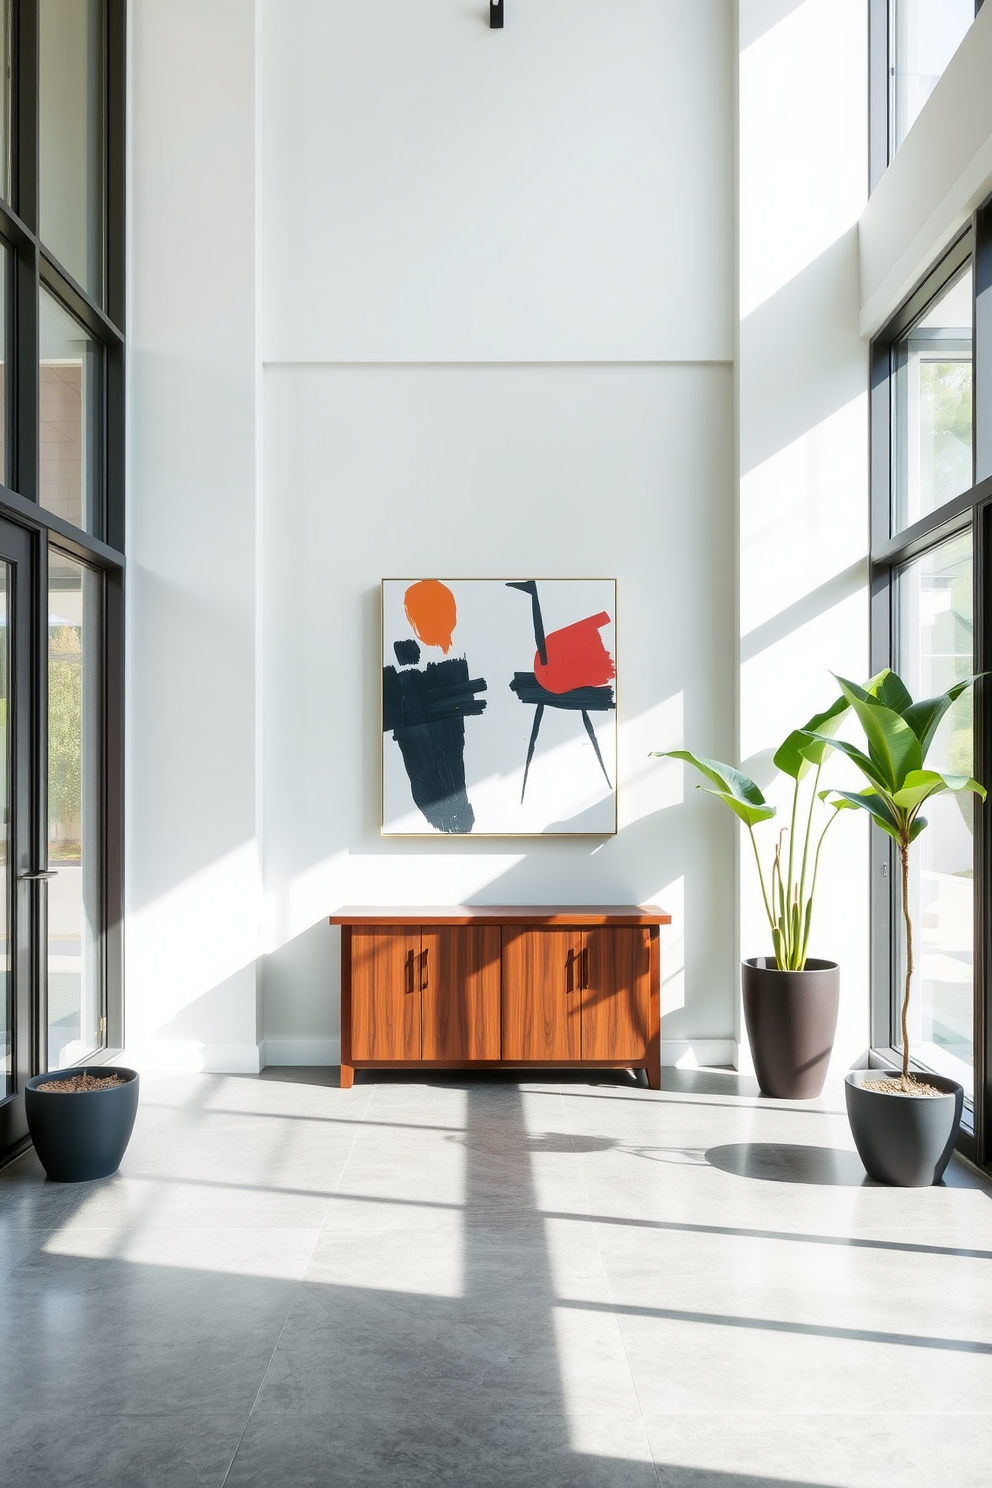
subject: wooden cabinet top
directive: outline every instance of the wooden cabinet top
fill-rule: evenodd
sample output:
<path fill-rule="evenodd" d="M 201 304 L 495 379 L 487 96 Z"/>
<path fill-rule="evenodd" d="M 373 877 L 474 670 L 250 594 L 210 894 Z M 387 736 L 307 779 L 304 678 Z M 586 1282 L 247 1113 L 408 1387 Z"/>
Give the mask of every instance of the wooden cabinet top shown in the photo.
<path fill-rule="evenodd" d="M 398 926 L 409 925 L 464 925 L 486 923 L 561 926 L 655 926 L 671 924 L 671 915 L 655 905 L 536 905 L 514 906 L 481 906 L 425 907 L 401 907 L 345 906 L 329 917 L 329 924 L 351 926 L 374 925 Z"/>

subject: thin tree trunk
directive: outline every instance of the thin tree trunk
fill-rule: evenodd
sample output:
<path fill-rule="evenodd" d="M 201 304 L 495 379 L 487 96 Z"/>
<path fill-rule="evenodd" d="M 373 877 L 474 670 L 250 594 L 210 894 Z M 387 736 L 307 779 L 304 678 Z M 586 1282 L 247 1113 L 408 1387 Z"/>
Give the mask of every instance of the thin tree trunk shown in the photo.
<path fill-rule="evenodd" d="M 914 969 L 913 927 L 909 904 L 909 842 L 903 839 L 900 843 L 900 849 L 902 868 L 902 898 L 906 935 L 906 967 L 905 986 L 901 1019 L 902 1045 L 902 1090 L 909 1090 L 909 1047 L 908 1016 L 912 978 Z"/>

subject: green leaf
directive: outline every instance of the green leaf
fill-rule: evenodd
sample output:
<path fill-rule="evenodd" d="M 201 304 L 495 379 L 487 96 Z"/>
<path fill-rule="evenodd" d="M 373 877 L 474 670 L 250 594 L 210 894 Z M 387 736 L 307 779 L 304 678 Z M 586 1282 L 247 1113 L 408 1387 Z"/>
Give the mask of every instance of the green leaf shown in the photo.
<path fill-rule="evenodd" d="M 909 773 L 903 789 L 893 795 L 893 802 L 897 807 L 908 810 L 916 810 L 929 796 L 942 793 L 969 791 L 980 796 L 984 800 L 986 796 L 986 790 L 972 777 L 943 775 L 934 771 L 922 770 Z"/>
<path fill-rule="evenodd" d="M 867 696 L 876 698 L 879 703 L 904 717 L 907 709 L 912 705 L 912 697 L 899 675 L 886 667 L 867 682 L 863 690 Z"/>
<path fill-rule="evenodd" d="M 776 807 L 767 805 L 755 806 L 728 792 L 697 786 L 697 788 L 723 801 L 736 816 L 749 827 L 770 819 L 776 814 Z"/>
<path fill-rule="evenodd" d="M 721 762 L 696 756 L 687 750 L 652 752 L 657 757 L 670 757 L 688 762 L 703 774 L 717 788 L 707 792 L 720 798 L 748 827 L 769 819 L 776 814 L 776 808 L 768 804 L 757 785 L 742 772 L 731 766 Z"/>
<path fill-rule="evenodd" d="M 886 833 L 896 841 L 900 841 L 899 822 L 886 801 L 875 792 L 871 790 L 859 793 L 842 790 L 827 790 L 820 793 L 820 798 L 837 809 L 860 809 L 866 811 Z"/>
<path fill-rule="evenodd" d="M 913 842 L 924 831 L 928 824 L 928 819 L 918 816 L 911 825 L 908 836 L 908 841 Z"/>
<path fill-rule="evenodd" d="M 914 732 L 898 713 L 870 697 L 859 696 L 863 690 L 843 678 L 837 677 L 842 690 L 851 703 L 865 732 L 870 758 L 883 777 L 887 791 L 895 791 L 901 788 L 909 771 L 922 769 L 923 759 L 920 743 Z"/>
<path fill-rule="evenodd" d="M 956 684 L 942 695 L 915 703 L 903 710 L 903 717 L 913 730 L 920 742 L 924 761 L 940 722 L 951 705 L 981 674 L 977 674 Z"/>
<path fill-rule="evenodd" d="M 797 780 L 803 777 L 811 764 L 818 765 L 829 746 L 828 736 L 832 735 L 842 715 L 847 712 L 850 705 L 842 695 L 825 711 L 813 716 L 802 729 L 793 730 L 774 755 L 774 763 L 779 770 Z M 816 742 L 810 742 L 809 735 L 817 735 Z"/>
<path fill-rule="evenodd" d="M 811 735 L 810 738 L 821 739 L 826 744 L 836 749 L 854 762 L 875 788 L 888 792 L 888 786 L 883 772 L 876 767 L 872 760 L 855 745 L 846 740 L 834 739 L 821 735 Z"/>

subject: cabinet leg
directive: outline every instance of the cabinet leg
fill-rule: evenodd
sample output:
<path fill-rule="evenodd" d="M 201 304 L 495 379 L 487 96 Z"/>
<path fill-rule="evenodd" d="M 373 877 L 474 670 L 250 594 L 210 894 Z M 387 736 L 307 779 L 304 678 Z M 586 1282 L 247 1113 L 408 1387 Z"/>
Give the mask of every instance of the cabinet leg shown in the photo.
<path fill-rule="evenodd" d="M 661 1090 L 661 1059 L 660 1040 L 655 1039 L 652 1043 L 648 1056 L 648 1062 L 646 1068 L 648 1084 L 651 1089 Z"/>
<path fill-rule="evenodd" d="M 340 1068 L 340 1089 L 352 1088 L 354 1082 L 354 1066 L 342 1062 Z"/>

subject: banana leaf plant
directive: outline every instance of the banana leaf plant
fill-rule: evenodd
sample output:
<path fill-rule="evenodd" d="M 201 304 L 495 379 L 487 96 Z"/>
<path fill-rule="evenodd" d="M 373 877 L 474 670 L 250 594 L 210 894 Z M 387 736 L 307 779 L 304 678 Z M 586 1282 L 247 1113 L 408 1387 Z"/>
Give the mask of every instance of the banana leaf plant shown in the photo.
<path fill-rule="evenodd" d="M 777 815 L 777 807 L 768 803 L 756 783 L 735 767 L 681 750 L 651 752 L 656 757 L 680 759 L 694 766 L 711 784 L 696 786 L 723 801 L 747 828 L 754 853 L 765 911 L 771 931 L 776 967 L 780 970 L 803 970 L 806 963 L 820 855 L 826 833 L 841 808 L 837 802 L 823 826 L 814 832 L 815 805 L 824 794 L 818 791 L 823 760 L 832 741 L 832 733 L 850 705 L 843 695 L 827 710 L 814 716 L 803 728 L 792 731 L 773 756 L 776 767 L 793 781 L 790 825 L 779 833 L 769 875 L 765 876 L 754 828 Z M 811 789 L 801 791 L 800 787 L 811 769 L 816 769 Z M 788 849 L 783 862 L 783 838 L 788 838 Z M 802 830 L 801 851 L 797 833 Z"/>
<path fill-rule="evenodd" d="M 864 809 L 898 847 L 901 864 L 901 883 L 906 952 L 906 971 L 901 1017 L 902 1049 L 901 1090 L 910 1090 L 908 1016 L 914 964 L 914 939 L 909 897 L 909 847 L 928 825 L 920 812 L 926 801 L 945 792 L 970 792 L 985 800 L 986 790 L 973 777 L 943 774 L 925 768 L 926 758 L 942 719 L 955 700 L 976 680 L 975 676 L 959 682 L 939 696 L 915 703 L 900 676 L 886 669 L 863 688 L 838 676 L 844 702 L 855 712 L 865 734 L 867 752 L 812 725 L 807 737 L 826 748 L 838 749 L 856 765 L 869 784 L 864 791 L 826 790 L 819 794 L 836 809 Z"/>

